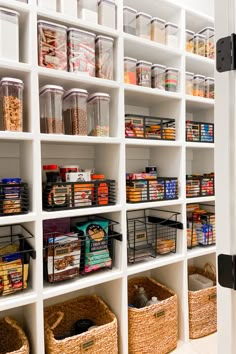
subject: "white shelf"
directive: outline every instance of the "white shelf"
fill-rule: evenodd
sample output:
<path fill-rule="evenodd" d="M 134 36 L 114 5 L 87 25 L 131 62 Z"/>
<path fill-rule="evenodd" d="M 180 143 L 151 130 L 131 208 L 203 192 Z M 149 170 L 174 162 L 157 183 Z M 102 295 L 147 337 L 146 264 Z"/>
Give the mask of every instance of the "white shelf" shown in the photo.
<path fill-rule="evenodd" d="M 16 140 L 31 141 L 35 138 L 34 134 L 25 132 L 15 132 L 5 131 L 1 131 L 0 134 L 0 140 Z"/>
<path fill-rule="evenodd" d="M 214 75 L 215 61 L 211 59 L 198 55 L 191 53 L 186 52 L 185 57 L 186 55 L 186 71 L 189 71 L 194 73 L 195 74 L 201 74 L 207 76 L 214 77 Z"/>
<path fill-rule="evenodd" d="M 0 217 L 0 226 L 2 225 L 6 225 L 22 223 L 35 221 L 37 217 L 37 214 L 32 212 L 27 213 L 29 214 L 13 215 L 4 216 Z"/>
<path fill-rule="evenodd" d="M 175 141 L 157 140 L 140 139 L 130 138 L 126 138 L 125 141 L 126 146 L 154 146 L 173 147 L 178 147 L 182 146 L 182 143 L 179 141 Z"/>
<path fill-rule="evenodd" d="M 208 196 L 204 197 L 190 198 L 186 198 L 186 204 L 202 203 L 213 202 L 215 202 L 215 196 L 211 196 L 207 197 Z"/>
<path fill-rule="evenodd" d="M 2 296 L 0 299 L 0 311 L 4 311 L 10 309 L 19 307 L 34 303 L 36 302 L 38 297 L 36 292 L 35 292 L 32 290 L 25 290 L 22 294 L 22 292 L 17 293 L 19 294 L 13 294 L 9 296 Z"/>
<path fill-rule="evenodd" d="M 28 4 L 20 2 L 21 1 L 11 0 L 1 0 L 1 6 L 4 7 L 13 9 L 17 11 L 28 13 L 30 12 L 30 6 Z"/>
<path fill-rule="evenodd" d="M 204 149 L 213 149 L 215 148 L 215 144 L 213 143 L 209 143 L 193 142 L 186 142 L 186 147 L 189 148 Z"/>
<path fill-rule="evenodd" d="M 2 60 L 1 58 L 0 63 L 0 70 L 3 71 L 3 69 L 9 71 L 15 71 L 19 73 L 30 73 L 32 69 L 32 66 L 29 64 L 20 62 L 10 61 Z"/>
<path fill-rule="evenodd" d="M 40 137 L 41 142 L 49 142 L 68 143 L 72 143 L 70 144 L 78 143 L 99 144 L 118 144 L 122 143 L 120 138 L 106 137 L 96 137 L 82 136 L 68 135 L 48 134 L 41 134 Z"/>
<path fill-rule="evenodd" d="M 182 199 L 177 199 L 175 200 L 150 202 L 137 203 L 129 204 L 131 203 L 126 203 L 126 209 L 127 211 L 144 209 L 151 208 L 158 208 L 172 206 L 176 205 L 180 205 L 184 202 L 183 201 Z"/>
<path fill-rule="evenodd" d="M 187 110 L 196 111 L 197 111 L 214 108 L 214 100 L 212 99 L 205 98 L 188 95 L 186 95 L 186 106 Z"/>
<path fill-rule="evenodd" d="M 187 258 L 190 259 L 203 256 L 206 255 L 211 254 L 216 252 L 216 247 L 214 244 L 213 246 L 203 247 L 196 247 L 190 250 L 190 248 L 187 252 Z"/>

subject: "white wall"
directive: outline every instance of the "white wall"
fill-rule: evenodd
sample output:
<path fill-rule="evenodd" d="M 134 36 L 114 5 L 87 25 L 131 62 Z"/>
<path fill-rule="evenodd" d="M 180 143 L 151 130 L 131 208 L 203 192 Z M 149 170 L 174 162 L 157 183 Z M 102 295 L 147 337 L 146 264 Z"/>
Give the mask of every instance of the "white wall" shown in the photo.
<path fill-rule="evenodd" d="M 214 16 L 214 0 L 171 0 L 177 4 L 182 5 L 190 9 L 192 9 L 198 11 L 203 12 L 208 15 L 213 16 Z"/>

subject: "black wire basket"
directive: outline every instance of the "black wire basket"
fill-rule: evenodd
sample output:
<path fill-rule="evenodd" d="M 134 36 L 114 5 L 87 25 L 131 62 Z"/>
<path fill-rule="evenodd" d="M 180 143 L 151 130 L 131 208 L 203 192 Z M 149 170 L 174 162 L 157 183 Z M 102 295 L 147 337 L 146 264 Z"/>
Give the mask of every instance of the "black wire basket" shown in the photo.
<path fill-rule="evenodd" d="M 21 214 L 25 214 L 29 212 L 29 194 L 28 187 L 27 183 L 11 184 L 0 183 L 0 216 L 15 215 Z"/>
<path fill-rule="evenodd" d="M 214 196 L 215 194 L 214 179 L 214 174 L 205 174 L 203 175 L 187 175 L 186 178 L 186 197 L 188 198 L 201 197 L 210 196 Z"/>
<path fill-rule="evenodd" d="M 186 141 L 193 142 L 210 143 L 214 143 L 214 124 L 194 121 L 186 121 Z"/>

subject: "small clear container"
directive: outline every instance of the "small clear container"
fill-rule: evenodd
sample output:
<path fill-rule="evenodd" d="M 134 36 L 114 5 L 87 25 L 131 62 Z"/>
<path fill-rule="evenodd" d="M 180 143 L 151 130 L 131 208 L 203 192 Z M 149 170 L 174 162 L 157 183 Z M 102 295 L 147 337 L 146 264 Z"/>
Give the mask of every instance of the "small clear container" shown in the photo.
<path fill-rule="evenodd" d="M 23 81 L 18 79 L 5 77 L 0 80 L 0 130 L 8 131 L 12 131 L 23 132 L 23 90 L 24 86 Z"/>
<path fill-rule="evenodd" d="M 193 31 L 187 30 L 186 31 L 186 44 L 185 49 L 186 47 L 186 52 L 193 53 L 194 51 L 194 43 L 193 39 L 195 34 Z"/>
<path fill-rule="evenodd" d="M 165 24 L 166 45 L 167 45 L 173 48 L 177 48 L 178 46 L 178 35 L 179 29 L 178 25 L 169 22 Z"/>
<path fill-rule="evenodd" d="M 151 40 L 162 44 L 165 44 L 165 24 L 166 24 L 165 20 L 160 19 L 160 18 L 155 17 L 151 19 Z"/>
<path fill-rule="evenodd" d="M 81 30 L 74 28 L 68 28 L 68 59 L 69 71 L 87 75 L 94 77 L 95 75 L 95 39 L 96 35 L 93 33 Z"/>
<path fill-rule="evenodd" d="M 20 14 L 18 12 L 8 9 L 0 7 L 0 40 L 1 44 L 0 49 L 0 58 L 6 60 L 19 61 L 19 18 Z"/>
<path fill-rule="evenodd" d="M 135 85 L 137 84 L 136 75 L 136 66 L 137 60 L 133 58 L 127 57 L 125 57 L 124 60 L 124 82 L 127 84 L 131 84 Z"/>
<path fill-rule="evenodd" d="M 167 68 L 165 74 L 165 87 L 166 91 L 175 92 L 177 92 L 179 87 L 179 70 L 174 68 Z"/>
<path fill-rule="evenodd" d="M 38 62 L 39 66 L 41 66 L 58 70 L 67 71 L 67 27 L 62 25 L 40 20 L 38 23 Z"/>
<path fill-rule="evenodd" d="M 205 95 L 205 76 L 201 75 L 194 75 L 193 82 L 193 95 L 195 96 L 204 97 Z"/>
<path fill-rule="evenodd" d="M 77 18 L 78 10 L 78 0 L 62 0 L 62 13 L 65 15 Z M 49 1 L 47 0 L 47 2 L 51 2 Z"/>
<path fill-rule="evenodd" d="M 64 134 L 64 128 L 62 112 L 62 98 L 64 93 L 64 89 L 60 86 L 52 85 L 45 85 L 40 90 L 40 121 L 41 133 L 54 134 Z"/>
<path fill-rule="evenodd" d="M 65 92 L 63 99 L 63 116 L 64 120 L 65 134 L 72 135 L 80 135 L 87 136 L 87 130 L 88 132 L 87 123 L 87 104 L 88 94 L 87 90 L 75 88 Z"/>
<path fill-rule="evenodd" d="M 90 136 L 94 136 L 109 137 L 109 126 L 110 104 L 110 98 L 109 94 L 101 93 L 95 93 L 91 95 L 90 94 L 88 101 L 88 113 L 89 117 L 88 124 L 89 122 L 88 131 L 88 135 Z"/>
<path fill-rule="evenodd" d="M 205 97 L 207 98 L 214 99 L 215 97 L 215 79 L 210 77 L 206 77 L 205 80 Z"/>
<path fill-rule="evenodd" d="M 205 56 L 211 59 L 214 59 L 215 57 L 215 31 L 213 27 L 207 27 L 205 28 L 198 33 L 204 35 L 206 39 L 205 46 Z"/>
<path fill-rule="evenodd" d="M 185 93 L 188 95 L 193 95 L 193 83 L 194 73 L 190 72 L 186 72 L 185 75 Z"/>
<path fill-rule="evenodd" d="M 153 64 L 151 70 L 151 83 L 152 88 L 157 88 L 161 90 L 165 90 L 165 76 L 166 66 L 158 64 Z"/>
<path fill-rule="evenodd" d="M 102 36 L 100 35 L 96 37 L 95 45 L 96 53 L 96 76 L 100 78 L 105 79 L 113 80 L 114 60 L 113 56 L 114 56 L 113 52 L 114 42 L 113 38 Z"/>
<path fill-rule="evenodd" d="M 143 61 L 138 61 L 136 64 L 136 65 L 137 85 L 147 87 L 151 87 L 151 70 L 152 64 L 151 62 Z"/>
<path fill-rule="evenodd" d="M 109 27 L 113 29 L 116 29 L 117 25 L 116 17 L 117 15 L 117 7 L 116 3 L 112 0 L 99 0 L 98 5 L 98 23 L 101 25 Z"/>
<path fill-rule="evenodd" d="M 194 53 L 198 55 L 205 56 L 205 47 L 206 37 L 204 35 L 200 34 L 195 34 L 194 37 Z"/>
<path fill-rule="evenodd" d="M 56 11 L 58 10 L 57 5 L 57 0 L 38 0 L 37 2 L 39 7 L 45 9 L 52 11 Z"/>
<path fill-rule="evenodd" d="M 151 21 L 152 17 L 151 16 L 147 14 L 142 12 L 138 12 L 136 15 L 136 35 L 142 38 L 149 39 L 150 41 L 151 35 Z"/>
<path fill-rule="evenodd" d="M 83 20 L 87 21 L 92 22 L 95 24 L 99 23 L 98 22 L 98 0 L 79 0 L 78 9 L 78 17 Z"/>
<path fill-rule="evenodd" d="M 136 19 L 137 11 L 134 9 L 130 7 L 123 7 L 123 30 L 124 32 L 132 35 L 136 35 Z"/>

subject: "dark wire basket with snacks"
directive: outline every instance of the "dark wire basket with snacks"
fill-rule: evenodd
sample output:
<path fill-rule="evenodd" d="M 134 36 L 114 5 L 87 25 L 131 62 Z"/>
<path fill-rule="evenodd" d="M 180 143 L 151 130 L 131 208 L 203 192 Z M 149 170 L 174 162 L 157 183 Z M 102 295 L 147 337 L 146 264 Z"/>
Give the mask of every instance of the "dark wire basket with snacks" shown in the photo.
<path fill-rule="evenodd" d="M 29 271 L 30 263 L 30 258 L 36 259 L 36 252 L 31 245 L 34 235 L 22 225 L 18 224 L 15 225 L 0 226 L 0 295 L 9 295 L 17 292 L 25 290 L 28 286 Z"/>
<path fill-rule="evenodd" d="M 199 122 L 193 121 L 186 121 L 186 141 L 191 142 L 210 143 L 214 143 L 214 124 L 210 123 Z"/>
<path fill-rule="evenodd" d="M 125 137 L 128 138 L 144 139 L 171 140 L 175 140 L 176 136 L 175 119 L 162 118 L 140 115 L 125 114 Z"/>
<path fill-rule="evenodd" d="M 115 221 L 99 216 L 88 216 L 86 217 L 74 218 L 71 228 L 71 232 L 65 233 L 56 232 L 44 233 L 44 279 L 51 283 L 62 281 L 78 277 L 81 275 L 85 275 L 104 268 L 112 269 L 114 258 L 114 240 L 122 241 L 122 235 L 114 229 L 118 229 L 119 223 Z"/>
<path fill-rule="evenodd" d="M 128 263 L 134 263 L 145 260 L 150 257 L 154 258 L 159 255 L 163 255 L 171 253 L 176 253 L 177 239 L 177 233 L 178 229 L 183 229 L 183 224 L 178 221 L 179 213 L 155 208 L 146 209 L 137 211 L 129 211 L 127 214 L 127 228 L 128 250 Z"/>
<path fill-rule="evenodd" d="M 51 211 L 72 209 L 88 207 L 97 207 L 110 205 L 114 205 L 116 201 L 116 184 L 115 180 L 105 179 L 101 181 L 97 180 L 96 181 L 78 182 L 48 182 L 43 184 L 43 209 L 47 211 Z"/>
<path fill-rule="evenodd" d="M 186 178 L 186 197 L 188 198 L 201 197 L 210 196 L 214 196 L 215 194 L 214 179 L 214 173 L 209 173 L 211 174 L 197 175 L 187 175 Z"/>
<path fill-rule="evenodd" d="M 0 183 L 0 216 L 12 215 L 25 214 L 29 212 L 29 196 L 28 183 L 23 183 L 7 182 L 5 183 Z M 12 180 L 10 178 L 5 180 Z M 5 179 L 2 179 L 2 182 L 4 181 Z"/>

